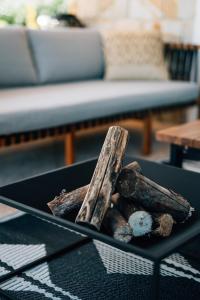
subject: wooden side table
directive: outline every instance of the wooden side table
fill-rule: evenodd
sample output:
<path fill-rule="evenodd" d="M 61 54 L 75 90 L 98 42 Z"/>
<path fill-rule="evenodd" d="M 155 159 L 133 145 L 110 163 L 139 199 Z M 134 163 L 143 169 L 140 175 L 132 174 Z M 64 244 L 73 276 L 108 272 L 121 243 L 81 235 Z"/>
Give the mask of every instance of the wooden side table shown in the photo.
<path fill-rule="evenodd" d="M 192 122 L 162 130 L 158 131 L 156 135 L 157 140 L 164 142 L 166 142 L 170 144 L 170 159 L 169 164 L 172 165 L 179 167 L 183 167 L 182 166 L 183 159 L 187 159 L 200 160 L 200 120 L 199 120 Z"/>

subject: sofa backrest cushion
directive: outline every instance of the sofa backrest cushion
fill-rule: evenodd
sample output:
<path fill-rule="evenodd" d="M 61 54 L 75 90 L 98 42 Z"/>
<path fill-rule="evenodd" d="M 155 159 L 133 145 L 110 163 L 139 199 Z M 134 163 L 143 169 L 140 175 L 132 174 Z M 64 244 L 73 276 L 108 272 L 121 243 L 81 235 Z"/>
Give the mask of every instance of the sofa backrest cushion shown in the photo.
<path fill-rule="evenodd" d="M 103 37 L 104 51 L 106 63 L 106 67 L 105 78 L 108 80 L 169 80 L 168 72 L 163 53 L 163 42 L 161 32 L 146 30 L 136 30 L 131 28 L 127 29 L 111 29 L 103 31 Z"/>
<path fill-rule="evenodd" d="M 4 28 L 0 29 L 0 87 L 14 86 L 23 85 L 31 85 L 36 83 L 37 79 L 36 73 L 34 67 L 28 43 L 27 38 L 26 30 L 24 28 L 16 27 L 14 28 Z"/>
<path fill-rule="evenodd" d="M 33 30 L 29 30 L 29 38 L 38 72 L 39 78 L 41 83 L 52 83 L 72 81 L 101 78 L 103 75 L 104 64 L 103 59 L 103 52 L 101 44 L 101 37 L 98 31 L 87 29 L 71 29 L 57 29 L 45 31 Z"/>

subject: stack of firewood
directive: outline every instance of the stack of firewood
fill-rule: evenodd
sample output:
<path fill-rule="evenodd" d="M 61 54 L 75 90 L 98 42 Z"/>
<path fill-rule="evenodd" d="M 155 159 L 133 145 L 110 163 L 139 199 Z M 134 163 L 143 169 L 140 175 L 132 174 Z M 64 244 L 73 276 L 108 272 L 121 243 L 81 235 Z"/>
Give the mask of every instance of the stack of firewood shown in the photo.
<path fill-rule="evenodd" d="M 107 135 L 105 140 L 95 169 L 90 184 L 79 188 L 69 193 L 63 192 L 52 201 L 47 204 L 54 215 L 58 216 L 95 229 L 96 230 L 105 232 L 114 237 L 116 239 L 128 243 L 134 238 L 144 236 L 157 236 L 166 237 L 170 235 L 174 224 L 184 222 L 191 216 L 193 210 L 188 201 L 178 194 L 159 185 L 143 175 L 140 166 L 136 161 L 122 168 L 122 164 L 128 140 L 128 131 L 118 126 L 114 126 L 109 128 Z"/>

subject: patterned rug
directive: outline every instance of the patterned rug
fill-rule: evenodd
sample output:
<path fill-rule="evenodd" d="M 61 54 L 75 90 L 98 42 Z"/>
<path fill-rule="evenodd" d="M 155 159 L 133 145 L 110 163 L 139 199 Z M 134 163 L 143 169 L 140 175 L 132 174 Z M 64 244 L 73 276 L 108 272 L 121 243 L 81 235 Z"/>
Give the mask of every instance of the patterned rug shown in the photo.
<path fill-rule="evenodd" d="M 15 271 L 26 264 L 56 252 L 65 247 L 70 243 L 75 243 L 83 240 L 83 236 L 57 225 L 26 214 L 0 224 L 0 295 L 0 299 L 31 299 L 53 299 L 57 300 L 62 299 L 83 300 L 106 299 L 124 299 L 149 300 L 150 298 L 152 279 L 152 270 L 153 266 L 151 261 L 147 260 L 133 254 L 127 253 L 96 240 L 91 240 L 86 243 L 78 245 L 70 251 L 68 251 L 49 261 L 41 263 L 2 282 L 1 279 L 6 274 Z M 179 253 L 175 253 L 162 261 L 161 269 L 160 292 L 162 300 L 172 299 L 181 300 L 187 299 L 199 300 L 200 290 L 200 262 Z"/>

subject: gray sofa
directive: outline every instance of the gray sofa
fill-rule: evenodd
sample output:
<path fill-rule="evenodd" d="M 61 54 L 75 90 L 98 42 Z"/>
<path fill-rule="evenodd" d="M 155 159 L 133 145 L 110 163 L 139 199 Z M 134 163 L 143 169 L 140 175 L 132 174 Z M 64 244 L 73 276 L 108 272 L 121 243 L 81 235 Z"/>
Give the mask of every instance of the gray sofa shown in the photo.
<path fill-rule="evenodd" d="M 180 80 L 160 81 L 103 81 L 104 67 L 104 59 L 100 35 L 97 31 L 88 29 L 62 29 L 49 31 L 29 30 L 21 28 L 14 29 L 0 29 L 0 138 L 2 146 L 29 141 L 35 139 L 58 135 L 63 135 L 66 141 L 67 155 L 66 162 L 71 163 L 74 159 L 73 141 L 75 130 L 92 125 L 106 122 L 123 117 L 138 117 L 144 120 L 145 153 L 150 151 L 150 114 L 154 111 L 162 109 L 187 106 L 196 103 L 199 92 L 197 83 Z M 190 65 L 190 70 L 194 58 L 193 56 Z"/>

